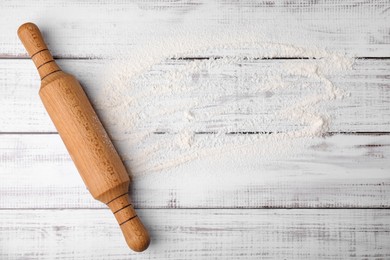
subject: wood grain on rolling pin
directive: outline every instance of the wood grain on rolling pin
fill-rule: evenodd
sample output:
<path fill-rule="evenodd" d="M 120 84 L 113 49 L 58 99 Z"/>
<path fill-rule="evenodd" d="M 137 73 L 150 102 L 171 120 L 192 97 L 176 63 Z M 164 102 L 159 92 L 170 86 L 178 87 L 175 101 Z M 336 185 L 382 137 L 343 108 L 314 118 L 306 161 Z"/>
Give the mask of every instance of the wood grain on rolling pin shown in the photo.
<path fill-rule="evenodd" d="M 129 201 L 128 195 L 129 177 L 123 164 L 87 97 L 79 83 L 72 75 L 65 73 L 57 66 L 46 45 L 37 26 L 31 23 L 26 23 L 19 28 L 18 35 L 32 58 L 38 70 L 42 80 L 39 92 L 42 101 L 68 150 L 75 164 L 87 187 L 94 198 L 108 205 L 116 217 L 130 248 L 136 251 L 143 251 L 149 246 L 149 235 L 137 216 Z M 118 212 L 128 212 L 123 215 L 128 219 L 118 218 Z"/>

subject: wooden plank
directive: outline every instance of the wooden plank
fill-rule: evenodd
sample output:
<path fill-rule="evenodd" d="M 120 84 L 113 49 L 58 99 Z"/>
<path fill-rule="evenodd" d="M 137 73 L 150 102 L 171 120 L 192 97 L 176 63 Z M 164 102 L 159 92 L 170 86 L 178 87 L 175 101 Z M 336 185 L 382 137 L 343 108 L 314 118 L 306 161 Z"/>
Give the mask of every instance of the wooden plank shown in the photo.
<path fill-rule="evenodd" d="M 322 138 L 304 139 L 300 138 L 278 144 L 281 150 L 270 155 L 253 148 L 247 150 L 227 148 L 204 154 L 193 148 L 169 153 L 164 150 L 165 158 L 154 166 L 155 155 L 151 153 L 147 154 L 121 141 L 114 142 L 131 173 L 133 182 L 131 192 L 135 206 L 139 208 L 330 208 L 390 208 L 390 177 L 388 169 L 390 168 L 390 135 L 343 135 L 339 134 Z M 106 206 L 92 199 L 79 176 L 58 135 L 30 135 L 0 135 L 0 177 L 0 204 L 2 208 L 105 208 Z M 144 145 L 148 146 L 165 139 L 167 145 L 174 135 L 153 135 Z M 181 165 L 169 165 L 170 160 L 186 159 L 188 154 L 199 154 L 190 160 L 183 160 Z M 289 146 L 295 147 L 289 152 L 282 152 Z M 198 135 L 197 138 L 211 138 L 207 135 Z M 242 142 L 242 136 L 234 135 L 230 138 L 238 138 Z M 158 166 L 168 165 L 160 170 Z M 259 145 L 267 145 L 264 141 Z"/>
<path fill-rule="evenodd" d="M 148 250 L 141 254 L 134 253 L 129 250 L 111 213 L 107 210 L 0 210 L 0 255 L 2 259 L 97 259 L 252 259 L 388 259 L 390 255 L 390 210 L 384 210 L 182 210 L 167 210 L 149 209 L 138 212 L 150 230 L 152 242 Z"/>
<path fill-rule="evenodd" d="M 188 34 L 197 35 L 206 31 L 217 39 L 235 32 L 234 39 L 241 39 L 248 31 L 257 36 L 260 41 L 312 47 L 320 47 L 362 57 L 389 57 L 389 2 L 385 0 L 356 2 L 352 0 L 344 1 L 289 1 L 281 3 L 277 1 L 246 1 L 242 2 L 230 1 L 190 1 L 170 2 L 157 0 L 149 1 L 103 1 L 92 1 L 84 2 L 63 0 L 54 2 L 47 0 L 28 2 L 19 0 L 2 2 L 0 10 L 2 38 L 0 53 L 1 57 L 25 57 L 25 52 L 16 36 L 17 27 L 28 20 L 40 25 L 45 35 L 50 48 L 57 57 L 100 57 L 126 50 L 130 51 L 151 42 L 158 42 L 169 37 Z"/>
<path fill-rule="evenodd" d="M 158 114 L 159 109 L 188 110 L 187 105 L 192 102 L 200 103 L 192 109 L 195 113 L 196 119 L 190 126 L 199 132 L 211 131 L 253 131 L 277 132 L 300 129 L 299 123 L 280 117 L 271 116 L 285 106 L 289 106 L 311 95 L 324 95 L 324 86 L 316 79 L 294 75 L 284 69 L 303 65 L 301 60 L 263 60 L 241 61 L 236 64 L 222 64 L 218 72 L 204 71 L 196 77 L 188 76 L 189 85 L 210 84 L 210 88 L 204 88 L 201 97 L 195 88 L 171 94 L 151 93 L 147 99 L 142 99 L 142 91 L 150 91 L 154 86 L 164 88 L 163 74 L 178 71 L 194 61 L 178 60 L 170 60 L 154 65 L 137 85 L 140 106 L 127 108 L 101 105 L 98 101 L 111 96 L 102 92 L 104 79 L 101 75 L 103 70 L 109 66 L 107 61 L 85 60 L 60 60 L 60 65 L 80 79 L 111 135 L 116 138 L 121 138 L 128 132 L 179 131 L 183 120 L 174 113 Z M 352 69 L 326 76 L 334 85 L 350 94 L 342 100 L 323 101 L 312 107 L 327 114 L 332 120 L 329 131 L 334 132 L 390 132 L 390 112 L 389 108 L 390 94 L 388 90 L 390 65 L 390 60 L 357 60 Z M 39 78 L 30 60 L 0 60 L 0 112 L 0 132 L 51 132 L 56 131 L 45 111 L 38 96 Z M 151 116 L 136 122 L 138 126 L 129 129 L 123 126 L 116 116 L 130 112 L 123 109 L 134 111 L 144 107 L 144 103 L 155 103 L 150 112 Z M 258 90 L 259 85 L 253 83 L 253 75 L 266 75 L 270 73 L 281 77 L 286 87 L 278 90 Z M 130 99 L 138 93 L 130 90 L 124 94 Z M 120 94 L 113 92 L 111 99 L 120 98 Z M 216 99 L 202 100 L 210 96 Z M 248 98 L 252 98 L 254 102 L 249 104 Z M 126 104 L 126 99 L 122 98 L 121 102 Z M 152 116 L 155 112 L 159 116 Z M 309 63 L 314 61 L 304 61 Z"/>

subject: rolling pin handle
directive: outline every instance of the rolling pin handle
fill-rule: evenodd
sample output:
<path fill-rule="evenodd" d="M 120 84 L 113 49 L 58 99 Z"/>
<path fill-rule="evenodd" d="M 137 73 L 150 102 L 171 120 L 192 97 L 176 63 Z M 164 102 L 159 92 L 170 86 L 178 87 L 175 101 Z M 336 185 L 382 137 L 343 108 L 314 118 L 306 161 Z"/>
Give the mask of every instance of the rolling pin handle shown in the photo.
<path fill-rule="evenodd" d="M 129 247 L 133 250 L 137 252 L 141 252 L 147 249 L 150 243 L 150 238 L 148 233 L 133 207 L 127 192 L 106 203 L 113 213 L 121 229 L 127 243 Z"/>
<path fill-rule="evenodd" d="M 35 24 L 31 23 L 25 23 L 19 27 L 18 32 L 17 32 L 20 39 L 34 63 L 39 73 L 42 80 L 47 76 L 56 72 L 62 71 L 56 63 L 53 58 L 44 41 L 41 33 L 39 29 Z"/>

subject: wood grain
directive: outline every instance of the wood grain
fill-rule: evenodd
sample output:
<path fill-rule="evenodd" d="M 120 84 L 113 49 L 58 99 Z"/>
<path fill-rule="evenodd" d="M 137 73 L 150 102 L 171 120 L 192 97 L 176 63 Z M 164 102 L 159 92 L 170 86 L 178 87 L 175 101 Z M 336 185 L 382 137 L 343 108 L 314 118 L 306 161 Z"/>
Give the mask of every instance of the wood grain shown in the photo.
<path fill-rule="evenodd" d="M 26 57 L 25 52 L 15 36 L 16 28 L 21 24 L 28 21 L 37 23 L 42 28 L 50 48 L 56 57 L 76 57 L 81 58 L 100 57 L 126 49 L 131 50 L 144 44 L 152 37 L 158 40 L 172 36 L 174 30 L 189 31 L 195 24 L 200 30 L 216 31 L 230 30 L 235 27 L 239 33 L 253 27 L 260 39 L 269 42 L 279 42 L 301 46 L 321 46 L 325 48 L 363 57 L 389 57 L 389 1 L 343 1 L 339 0 L 329 1 L 289 1 L 285 2 L 271 1 L 246 1 L 242 2 L 230 1 L 189 1 L 169 2 L 157 0 L 149 1 L 116 2 L 108 1 L 92 1 L 84 2 L 63 0 L 54 2 L 47 0 L 29 2 L 21 1 L 3 2 L 0 11 L 2 34 L 2 42 L 0 52 L 0 57 Z"/>
<path fill-rule="evenodd" d="M 61 70 L 58 66 L 54 60 L 43 39 L 41 33 L 35 24 L 29 23 L 25 23 L 19 27 L 17 32 L 19 37 L 25 48 L 35 65 L 39 73 L 41 80 L 54 73 L 61 73 Z"/>
<path fill-rule="evenodd" d="M 71 258 L 86 259 L 232 259 L 390 259 L 390 210 L 384 210 L 222 210 L 170 210 L 154 209 L 152 210 L 140 210 L 140 214 L 152 232 L 152 242 L 150 248 L 142 254 L 135 255 L 128 251 L 119 231 L 115 227 L 116 223 L 111 217 L 110 213 L 104 210 L 0 210 L 0 258 L 5 259 L 66 259 Z"/>
<path fill-rule="evenodd" d="M 107 205 L 111 210 L 117 221 L 129 247 L 136 252 L 144 251 L 149 246 L 150 240 L 148 233 L 135 211 L 128 195 L 130 180 L 124 165 L 84 91 L 75 77 L 62 71 L 56 63 L 46 45 L 38 27 L 32 23 L 25 23 L 18 28 L 18 35 L 34 63 L 40 75 L 41 81 L 39 92 L 41 100 L 60 135 L 75 165 L 87 188 L 95 199 Z"/>
<path fill-rule="evenodd" d="M 318 90 L 318 83 L 308 78 L 291 76 L 282 71 L 283 66 L 293 66 L 301 62 L 298 60 L 257 60 L 239 64 L 222 66 L 221 73 L 202 75 L 212 82 L 224 85 L 228 90 L 236 93 L 235 100 L 246 99 L 248 95 L 258 99 L 255 110 L 231 114 L 229 118 L 237 123 L 236 131 L 259 131 L 272 132 L 296 127 L 293 123 L 280 119 L 269 124 L 258 123 L 255 127 L 247 122 L 247 118 L 254 119 L 260 116 L 255 112 L 260 110 L 264 114 L 271 114 L 276 110 L 280 109 L 280 103 L 287 103 L 295 99 L 297 95 L 308 95 Z M 390 101 L 389 80 L 390 60 L 357 60 L 352 70 L 333 75 L 329 75 L 329 79 L 338 87 L 350 93 L 350 97 L 325 103 L 325 109 L 330 115 L 333 121 L 329 130 L 333 132 L 390 132 L 390 111 L 387 106 Z M 0 60 L 0 116 L 0 132 L 56 132 L 38 97 L 39 79 L 30 60 Z M 109 65 L 102 61 L 80 60 L 60 60 L 59 65 L 66 71 L 76 76 L 80 81 L 91 100 L 109 133 L 114 137 L 119 137 L 115 130 L 118 128 L 109 120 L 119 112 L 107 107 L 100 107 L 96 101 L 104 96 L 102 92 L 104 77 L 100 74 Z M 277 72 L 288 81 L 298 81 L 310 87 L 305 88 L 297 87 L 278 96 L 278 103 L 266 91 L 255 94 L 247 94 L 256 92 L 256 86 L 250 83 L 250 76 L 257 72 L 266 74 L 270 66 L 281 69 Z M 148 72 L 144 81 L 139 85 L 139 89 L 143 89 L 143 84 L 159 84 L 159 73 L 169 72 L 182 67 L 190 61 L 180 60 L 170 60 L 156 65 Z M 168 116 L 166 122 L 161 118 L 160 122 L 153 118 L 144 122 L 139 130 L 154 131 L 159 128 L 164 131 L 174 131 L 178 122 Z M 216 114 L 211 121 L 199 121 L 196 127 L 204 131 L 219 131 L 218 127 L 226 127 L 229 121 L 224 114 Z M 198 108 L 199 114 L 207 113 L 210 106 L 214 107 L 216 111 L 220 109 L 225 110 L 225 106 L 229 105 L 230 99 L 222 99 Z M 167 104 L 174 102 L 174 97 L 163 100 Z M 215 91 L 211 86 L 207 95 L 213 95 Z M 232 79 L 242 77 L 240 85 Z M 241 91 L 235 90 L 242 85 L 248 87 Z M 186 96 L 182 98 L 196 98 L 196 96 L 191 97 Z M 193 77 L 194 85 L 197 78 Z M 243 65 L 246 69 L 239 69 Z M 164 125 L 163 129 L 158 125 Z"/>
<path fill-rule="evenodd" d="M 299 149 L 295 154 L 263 158 L 257 154 L 250 156 L 239 151 L 200 158 L 177 167 L 160 172 L 152 172 L 141 175 L 133 170 L 131 161 L 124 161 L 132 177 L 131 196 L 136 208 L 330 208 L 390 208 L 390 178 L 388 170 L 390 166 L 390 139 L 387 135 L 335 135 L 324 138 L 313 139 L 306 143 L 306 149 Z M 76 170 L 59 136 L 55 135 L 20 135 L 0 135 L 0 175 L 3 181 L 0 182 L 0 208 L 100 208 L 105 207 L 91 198 Z M 123 155 L 131 148 L 116 142 L 119 153 Z M 171 137 L 164 135 L 155 135 L 156 140 Z M 227 160 L 237 162 L 234 166 L 226 164 Z"/>
<path fill-rule="evenodd" d="M 1 44 L 0 52 L 0 259 L 286 259 L 390 259 L 390 160 L 389 59 L 390 3 L 384 0 L 372 1 L 337 0 L 327 1 L 162 1 L 57 1 L 41 0 L 29 1 L 2 1 L 0 11 Z M 263 157 L 257 153 L 248 158 L 238 152 L 201 158 L 172 169 L 142 175 L 134 169 L 132 160 L 135 150 L 120 140 L 127 138 L 109 119 L 115 112 L 106 108 L 98 110 L 124 160 L 133 180 L 131 195 L 139 214 L 151 231 L 152 247 L 141 256 L 129 252 L 112 215 L 103 205 L 93 200 L 78 174 L 38 97 L 39 78 L 16 36 L 17 27 L 28 20 L 40 24 L 50 48 L 64 70 L 77 76 L 95 106 L 101 108 L 98 99 L 102 97 L 101 72 L 107 66 L 102 58 L 134 51 L 148 43 L 158 43 L 164 39 L 180 35 L 187 31 L 202 31 L 215 32 L 215 36 L 229 34 L 235 39 L 248 32 L 256 34 L 261 42 L 287 44 L 307 48 L 316 47 L 352 56 L 374 58 L 355 62 L 354 69 L 328 78 L 338 86 L 352 94 L 344 100 L 331 102 L 327 108 L 333 118 L 330 132 L 342 132 L 350 134 L 331 134 L 325 138 L 301 141 L 305 148 L 290 156 Z M 240 67 L 244 66 L 249 73 L 256 72 L 263 73 L 270 66 L 280 67 L 287 63 L 294 66 L 299 60 L 261 60 L 225 66 L 219 75 L 209 74 L 211 80 L 232 88 L 237 87 L 228 78 L 247 76 Z M 293 127 L 282 121 L 263 128 L 260 123 L 254 128 L 245 123 L 245 118 L 255 118 L 255 113 L 230 115 L 243 126 L 235 131 L 276 131 Z M 168 60 L 155 66 L 148 73 L 149 83 L 159 84 L 158 74 L 179 68 L 192 60 Z M 175 120 L 171 128 L 159 129 L 154 121 L 144 123 L 142 130 L 151 131 L 156 129 L 167 134 L 154 134 L 144 145 L 160 140 L 168 140 L 175 136 Z M 267 94 L 262 92 L 263 104 L 258 107 L 266 113 L 277 108 L 277 104 L 266 98 Z M 209 133 L 218 129 L 213 122 L 201 121 L 202 131 Z M 305 85 L 317 86 L 307 79 L 297 79 Z M 236 99 L 245 98 L 245 93 L 236 91 Z M 224 164 L 228 159 L 239 162 L 234 166 Z M 305 90 L 299 89 L 291 95 L 305 94 Z M 224 102 L 210 104 L 222 108 Z M 225 125 L 227 118 L 217 118 Z M 203 139 L 213 135 L 196 135 Z M 217 49 L 215 55 L 221 55 L 222 50 Z M 272 208 L 302 208 L 288 210 Z M 287 100 L 292 96 L 286 95 L 281 100 Z M 228 54 L 237 54 L 237 48 Z M 298 80 L 288 75 L 289 80 Z"/>

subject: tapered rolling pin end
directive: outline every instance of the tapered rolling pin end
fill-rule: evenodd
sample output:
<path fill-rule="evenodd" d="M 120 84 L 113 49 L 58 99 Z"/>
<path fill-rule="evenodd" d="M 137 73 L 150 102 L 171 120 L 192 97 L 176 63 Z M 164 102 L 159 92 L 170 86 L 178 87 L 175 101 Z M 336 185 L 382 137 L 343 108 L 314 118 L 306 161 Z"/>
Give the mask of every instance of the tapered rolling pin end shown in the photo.
<path fill-rule="evenodd" d="M 150 243 L 150 239 L 149 234 L 137 215 L 136 211 L 134 209 L 129 197 L 126 193 L 116 198 L 108 203 L 107 204 L 113 213 L 121 229 L 127 243 L 129 247 L 133 250 L 137 252 L 143 251 L 147 249 Z"/>
<path fill-rule="evenodd" d="M 150 240 L 149 235 L 146 229 L 138 217 L 137 215 L 136 217 L 121 225 L 120 225 L 122 232 L 129 247 L 133 250 L 137 252 L 141 252 L 147 249 L 150 243 Z"/>
<path fill-rule="evenodd" d="M 44 41 L 40 31 L 38 27 L 33 23 L 29 22 L 21 25 L 18 30 L 17 33 L 19 37 L 26 49 L 30 56 L 31 57 L 38 52 L 43 50 L 47 50 L 47 47 Z"/>
<path fill-rule="evenodd" d="M 19 26 L 18 31 L 17 30 L 18 35 L 22 35 L 21 34 L 24 30 L 28 30 L 33 27 L 35 27 L 33 26 L 37 27 L 34 23 L 28 22 L 25 23 Z"/>
<path fill-rule="evenodd" d="M 41 33 L 39 29 L 35 24 L 29 22 L 20 26 L 17 33 L 20 39 L 36 67 L 42 80 L 47 76 L 55 72 L 59 72 L 61 70 L 54 60 L 47 46 L 44 41 Z"/>

